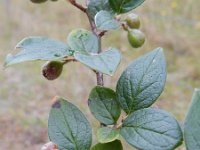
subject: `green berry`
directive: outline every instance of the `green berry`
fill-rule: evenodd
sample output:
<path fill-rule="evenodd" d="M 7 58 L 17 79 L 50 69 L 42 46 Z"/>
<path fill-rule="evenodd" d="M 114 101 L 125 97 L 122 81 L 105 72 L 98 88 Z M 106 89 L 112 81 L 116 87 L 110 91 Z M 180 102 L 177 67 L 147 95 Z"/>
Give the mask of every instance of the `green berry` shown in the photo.
<path fill-rule="evenodd" d="M 62 62 L 54 61 L 47 61 L 49 62 L 45 63 L 42 69 L 42 73 L 44 77 L 48 80 L 54 80 L 58 78 L 61 74 L 63 69 L 63 64 Z"/>
<path fill-rule="evenodd" d="M 135 29 L 129 29 L 128 32 L 128 38 L 129 42 L 133 48 L 137 48 L 141 47 L 144 43 L 145 41 L 145 37 L 144 33 L 139 30 Z"/>
<path fill-rule="evenodd" d="M 31 2 L 36 3 L 43 3 L 47 1 L 48 0 L 31 0 Z"/>
<path fill-rule="evenodd" d="M 131 28 L 134 29 L 139 29 L 140 27 L 140 20 L 138 15 L 132 13 L 128 15 L 125 20 L 126 20 L 127 25 Z"/>

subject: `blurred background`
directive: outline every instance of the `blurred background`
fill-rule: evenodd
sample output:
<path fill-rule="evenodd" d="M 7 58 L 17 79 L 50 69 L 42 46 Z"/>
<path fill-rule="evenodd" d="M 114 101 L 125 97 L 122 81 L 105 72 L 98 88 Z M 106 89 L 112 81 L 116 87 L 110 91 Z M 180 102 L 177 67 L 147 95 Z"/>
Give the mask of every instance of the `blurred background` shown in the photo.
<path fill-rule="evenodd" d="M 87 106 L 87 99 L 90 91 L 96 83 L 95 74 L 84 66 L 78 63 L 71 63 L 65 66 L 63 74 L 59 79 L 50 82 L 44 79 L 41 74 L 41 66 L 44 62 L 30 62 L 17 65 L 3 70 L 3 65 L 6 54 L 12 52 L 16 44 L 25 37 L 32 35 L 38 35 L 51 37 L 65 42 L 68 34 L 72 29 L 79 28 L 83 28 L 90 29 L 86 16 L 66 2 L 65 0 L 60 0 L 57 2 L 49 2 L 39 5 L 34 4 L 27 0 L 0 0 L 0 97 L 0 149 L 11 150 L 39 150 L 44 143 L 48 142 L 47 129 L 47 121 L 51 103 L 51 99 L 56 95 L 64 97 L 74 104 L 78 106 L 90 120 L 91 124 L 96 128 L 99 124 L 91 115 Z M 133 11 L 140 15 L 142 23 L 142 30 L 146 35 L 146 43 L 141 49 L 134 49 L 130 47 L 127 41 L 127 33 L 121 29 L 117 31 L 106 34 L 103 41 L 103 47 L 105 48 L 110 46 L 118 48 L 122 51 L 123 57 L 119 68 L 113 77 L 105 76 L 105 86 L 115 89 L 116 83 L 121 73 L 131 61 L 145 53 L 157 47 L 164 47 L 168 69 L 168 76 L 165 89 L 155 105 L 160 108 L 170 111 L 180 122 L 184 122 L 184 117 L 192 96 L 193 89 L 200 86 L 200 5 L 200 1 L 192 0 L 147 0 L 142 6 Z M 132 150 L 128 144 L 124 144 L 124 150 Z"/>

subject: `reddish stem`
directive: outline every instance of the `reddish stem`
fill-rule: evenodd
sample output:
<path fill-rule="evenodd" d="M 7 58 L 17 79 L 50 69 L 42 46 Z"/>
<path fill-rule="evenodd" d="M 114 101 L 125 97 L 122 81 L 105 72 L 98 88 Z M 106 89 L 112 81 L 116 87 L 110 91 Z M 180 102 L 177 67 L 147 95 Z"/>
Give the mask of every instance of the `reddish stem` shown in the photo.
<path fill-rule="evenodd" d="M 86 13 L 86 11 L 87 9 L 83 6 L 77 3 L 76 0 L 66 0 L 68 1 L 73 5 L 85 13 Z"/>

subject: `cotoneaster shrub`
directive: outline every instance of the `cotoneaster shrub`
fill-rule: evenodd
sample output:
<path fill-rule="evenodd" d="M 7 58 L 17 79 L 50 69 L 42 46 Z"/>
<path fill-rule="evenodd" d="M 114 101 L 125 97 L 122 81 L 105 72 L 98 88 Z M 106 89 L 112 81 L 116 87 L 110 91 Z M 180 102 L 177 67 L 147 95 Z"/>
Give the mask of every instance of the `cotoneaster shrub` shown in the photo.
<path fill-rule="evenodd" d="M 173 150 L 182 144 L 183 140 L 182 130 L 177 120 L 170 114 L 163 110 L 150 107 L 159 97 L 163 90 L 165 85 L 167 75 L 165 57 L 162 48 L 157 48 L 131 62 L 129 66 L 124 71 L 116 84 L 116 89 L 114 90 L 104 86 L 103 78 L 103 74 L 112 76 L 120 64 L 121 56 L 120 50 L 116 48 L 111 47 L 104 50 L 101 47 L 101 40 L 105 34 L 111 30 L 115 30 L 121 27 L 127 32 L 127 37 L 129 42 L 133 48 L 141 47 L 145 41 L 145 36 L 143 32 L 139 30 L 140 26 L 140 20 L 138 15 L 129 12 L 139 6 L 146 0 L 88 0 L 86 6 L 82 6 L 74 0 L 66 0 L 87 15 L 91 28 L 91 32 L 84 29 L 76 29 L 70 32 L 65 43 L 46 37 L 35 36 L 25 38 L 15 46 L 22 50 L 15 54 L 9 54 L 6 59 L 5 64 L 6 67 L 19 63 L 29 61 L 42 60 L 47 61 L 44 65 L 42 71 L 43 76 L 49 80 L 54 80 L 58 78 L 62 72 L 64 65 L 71 61 L 79 62 L 93 70 L 97 78 L 97 85 L 92 89 L 88 98 L 88 105 L 91 112 L 100 123 L 96 136 L 99 143 L 92 145 L 92 128 L 84 114 L 74 105 L 64 98 L 60 97 L 56 97 L 49 114 L 48 127 L 49 140 L 53 143 L 44 144 L 43 150 L 102 150 L 122 150 L 123 148 L 119 135 L 128 143 L 135 148 L 142 150 Z M 184 130 L 185 143 L 188 150 L 200 150 L 200 90 L 195 90 L 192 103 L 183 128 Z M 30 0 L 37 4 L 47 2 L 49 0 Z M 121 18 L 121 14 L 126 14 L 125 18 Z M 121 119 L 122 111 L 126 114 Z"/>

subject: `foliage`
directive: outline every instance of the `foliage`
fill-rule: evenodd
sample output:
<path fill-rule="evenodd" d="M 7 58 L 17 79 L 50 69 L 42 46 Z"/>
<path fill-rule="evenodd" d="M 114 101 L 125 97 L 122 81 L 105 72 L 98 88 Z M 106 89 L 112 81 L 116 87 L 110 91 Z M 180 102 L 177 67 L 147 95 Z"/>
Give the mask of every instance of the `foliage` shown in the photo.
<path fill-rule="evenodd" d="M 200 91 L 199 89 L 195 89 L 192 100 L 192 102 L 186 117 L 184 129 L 184 134 L 185 142 L 187 150 L 193 150 L 200 149 L 200 129 L 199 131 L 200 123 Z"/>
<path fill-rule="evenodd" d="M 72 61 L 81 63 L 93 70 L 97 77 L 97 85 L 91 91 L 88 100 L 89 109 L 96 119 L 101 123 L 97 133 L 98 144 L 92 146 L 92 129 L 87 119 L 79 109 L 67 100 L 63 98 L 56 97 L 53 103 L 49 114 L 48 129 L 49 139 L 58 146 L 58 150 L 64 150 L 68 149 L 73 150 L 122 150 L 123 146 L 120 140 L 120 135 L 128 143 L 135 148 L 145 150 L 172 150 L 182 144 L 183 140 L 182 130 L 177 120 L 170 114 L 163 110 L 151 107 L 159 97 L 163 91 L 165 84 L 167 75 L 165 58 L 162 48 L 157 48 L 133 61 L 123 72 L 121 76 L 117 82 L 115 91 L 103 86 L 103 74 L 112 76 L 119 66 L 121 59 L 121 54 L 119 49 L 110 47 L 103 51 L 101 45 L 101 39 L 105 34 L 111 30 L 115 30 L 121 27 L 127 34 L 128 41 L 133 48 L 141 47 L 145 41 L 145 36 L 143 32 L 139 30 L 140 24 L 139 16 L 129 13 L 124 20 L 120 15 L 127 13 L 140 6 L 146 0 L 89 0 L 86 7 L 82 6 L 74 0 L 67 0 L 74 6 L 78 8 L 87 15 L 91 28 L 91 32 L 84 29 L 76 29 L 69 33 L 67 39 L 67 43 L 58 41 L 47 37 L 27 37 L 17 44 L 16 48 L 21 50 L 15 54 L 8 54 L 5 63 L 5 67 L 23 62 L 39 60 L 47 61 L 43 67 L 43 74 L 46 79 L 51 80 L 57 79 L 62 72 L 63 66 Z M 188 150 L 196 149 L 200 149 L 199 144 L 199 113 L 199 90 L 196 90 L 193 98 L 193 102 L 186 118 L 184 132 L 185 142 Z M 39 4 L 48 0 L 30 0 Z M 195 129 L 190 127 L 195 125 Z"/>

